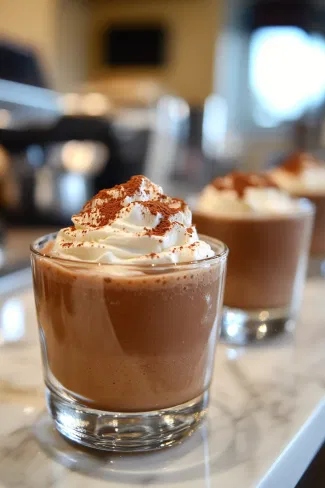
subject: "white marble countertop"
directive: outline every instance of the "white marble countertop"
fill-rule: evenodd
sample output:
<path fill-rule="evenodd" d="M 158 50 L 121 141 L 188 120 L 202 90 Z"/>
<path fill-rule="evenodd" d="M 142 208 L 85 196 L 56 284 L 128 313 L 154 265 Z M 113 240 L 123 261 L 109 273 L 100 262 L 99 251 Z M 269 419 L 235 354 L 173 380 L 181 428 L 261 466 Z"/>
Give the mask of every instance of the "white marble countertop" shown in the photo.
<path fill-rule="evenodd" d="M 56 433 L 46 412 L 43 394 L 42 375 L 32 291 L 29 286 L 29 272 L 19 274 L 20 287 L 15 292 L 0 281 L 0 488 L 123 488 L 127 487 L 228 488 L 290 488 L 294 486 L 319 448 L 325 437 L 325 279 L 311 278 L 306 286 L 302 311 L 295 339 L 289 336 L 281 342 L 252 348 L 234 349 L 220 345 L 217 351 L 211 403 L 207 420 L 195 434 L 181 445 L 164 451 L 141 455 L 121 455 L 106 453 L 96 453 L 72 446 Z M 25 283 L 27 288 L 20 288 Z"/>

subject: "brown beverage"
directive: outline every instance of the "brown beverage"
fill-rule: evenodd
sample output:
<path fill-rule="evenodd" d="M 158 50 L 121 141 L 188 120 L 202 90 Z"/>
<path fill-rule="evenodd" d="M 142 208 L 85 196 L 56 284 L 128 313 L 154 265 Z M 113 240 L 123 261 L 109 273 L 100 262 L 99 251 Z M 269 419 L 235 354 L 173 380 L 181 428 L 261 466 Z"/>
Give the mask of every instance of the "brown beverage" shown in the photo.
<path fill-rule="evenodd" d="M 230 251 L 228 260 L 224 302 L 229 307 L 248 309 L 277 308 L 286 307 L 290 303 L 296 283 L 296 278 L 300 280 L 298 271 L 300 263 L 304 258 L 304 252 L 309 238 L 312 221 L 312 215 L 304 211 L 302 205 L 301 212 L 295 215 L 272 217 L 250 217 L 242 218 L 218 216 L 214 217 L 197 212 L 192 215 L 199 232 L 219 238 L 226 243 Z"/>
<path fill-rule="evenodd" d="M 304 279 L 308 249 L 313 218 L 312 206 L 307 202 L 295 200 L 279 190 L 273 181 L 266 175 L 234 173 L 222 178 L 218 178 L 202 192 L 198 205 L 198 211 L 194 213 L 193 220 L 199 232 L 222 239 L 229 248 L 229 255 L 224 303 L 229 309 L 224 313 L 223 328 L 228 327 L 229 341 L 241 343 L 283 330 L 287 320 L 293 317 Z M 271 320 L 269 326 L 264 318 Z"/>
<path fill-rule="evenodd" d="M 173 444 L 197 425 L 205 412 L 212 373 L 218 323 L 222 302 L 227 248 L 220 242 L 207 238 L 207 242 L 200 240 L 192 223 L 192 215 L 184 201 L 165 196 L 161 189 L 141 175 L 122 185 L 102 191 L 83 207 L 81 213 L 72 217 L 74 225 L 35 243 L 32 256 L 35 297 L 42 345 L 49 408 L 59 431 L 71 439 L 90 446 L 123 451 L 154 449 Z"/>
<path fill-rule="evenodd" d="M 161 274 L 148 274 L 142 271 L 140 276 L 120 277 L 98 272 L 62 262 L 40 259 L 34 270 L 35 287 L 39 324 L 45 339 L 49 370 L 59 383 L 77 399 L 95 408 L 114 411 L 139 411 L 154 410 L 181 404 L 201 395 L 209 387 L 210 375 L 206 375 L 207 368 L 212 366 L 216 335 L 216 319 L 222 293 L 222 279 L 219 267 L 215 265 L 199 269 L 185 268 L 177 272 L 167 270 Z"/>

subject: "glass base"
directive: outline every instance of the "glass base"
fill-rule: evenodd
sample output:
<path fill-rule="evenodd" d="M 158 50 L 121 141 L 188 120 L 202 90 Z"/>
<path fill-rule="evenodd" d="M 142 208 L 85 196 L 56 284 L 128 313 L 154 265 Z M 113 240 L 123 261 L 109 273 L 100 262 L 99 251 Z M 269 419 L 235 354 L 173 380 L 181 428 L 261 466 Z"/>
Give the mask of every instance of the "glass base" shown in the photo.
<path fill-rule="evenodd" d="M 273 338 L 293 329 L 293 321 L 288 308 L 265 309 L 255 310 L 244 310 L 227 307 L 224 307 L 221 328 L 221 341 L 227 344 L 238 345 L 244 345 L 263 341 L 267 339 Z"/>
<path fill-rule="evenodd" d="M 85 446 L 102 450 L 122 452 L 135 452 L 156 450 L 175 445 L 192 433 L 205 416 L 208 403 L 208 391 L 191 401 L 175 407 L 154 411 L 130 413 L 121 413 L 104 411 L 92 409 L 78 403 L 68 401 L 52 386 L 46 388 L 46 396 L 48 409 L 55 423 L 57 430 L 64 436 L 70 440 Z"/>

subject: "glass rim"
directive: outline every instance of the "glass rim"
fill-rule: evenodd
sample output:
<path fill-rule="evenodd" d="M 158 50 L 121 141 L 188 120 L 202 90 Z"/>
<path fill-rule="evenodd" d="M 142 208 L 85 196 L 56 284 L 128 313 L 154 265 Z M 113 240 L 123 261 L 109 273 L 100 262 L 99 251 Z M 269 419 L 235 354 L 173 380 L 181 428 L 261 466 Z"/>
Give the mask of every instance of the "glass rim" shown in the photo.
<path fill-rule="evenodd" d="M 102 267 L 119 267 L 126 268 L 159 270 L 160 269 L 178 269 L 192 267 L 198 267 L 207 263 L 212 264 L 223 260 L 227 258 L 229 250 L 226 244 L 218 239 L 208 236 L 202 234 L 198 234 L 202 240 L 215 246 L 220 246 L 221 251 L 210 257 L 198 260 L 179 263 L 154 264 L 144 263 L 103 263 L 64 258 L 40 252 L 37 248 L 41 242 L 52 240 L 55 238 L 59 231 L 48 234 L 46 234 L 36 239 L 30 246 L 30 250 L 32 254 L 58 263 L 67 264 L 70 266 L 89 267 L 93 268 Z"/>

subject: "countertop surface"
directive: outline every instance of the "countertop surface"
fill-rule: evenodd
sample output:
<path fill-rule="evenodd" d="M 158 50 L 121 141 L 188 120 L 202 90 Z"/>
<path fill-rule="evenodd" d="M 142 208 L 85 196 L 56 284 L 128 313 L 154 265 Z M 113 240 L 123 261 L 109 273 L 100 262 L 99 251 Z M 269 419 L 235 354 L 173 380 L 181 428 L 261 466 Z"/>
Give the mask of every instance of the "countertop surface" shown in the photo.
<path fill-rule="evenodd" d="M 102 487 L 121 488 L 129 487 L 226 488 L 293 488 L 325 438 L 325 280 L 321 278 L 310 278 L 306 286 L 302 310 L 295 337 L 288 335 L 280 341 L 248 348 L 231 348 L 219 344 L 217 351 L 211 401 L 207 421 L 181 445 L 163 451 L 142 455 L 120 455 L 108 453 L 98 453 L 72 446 L 55 432 L 45 408 L 39 347 L 30 273 L 27 269 L 16 273 L 15 279 L 0 278 L 0 488 L 98 488 Z"/>

